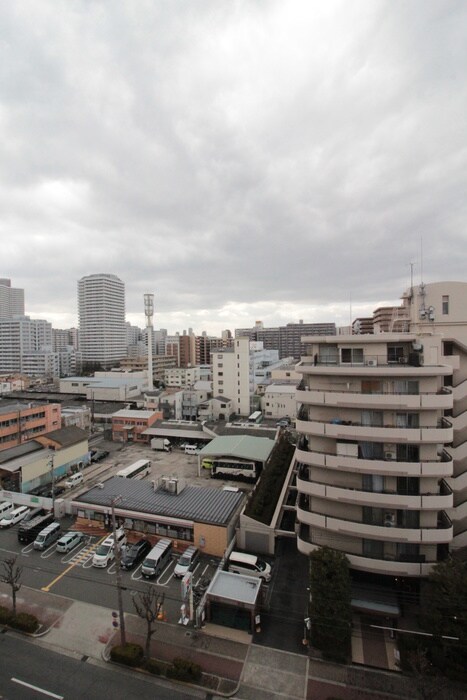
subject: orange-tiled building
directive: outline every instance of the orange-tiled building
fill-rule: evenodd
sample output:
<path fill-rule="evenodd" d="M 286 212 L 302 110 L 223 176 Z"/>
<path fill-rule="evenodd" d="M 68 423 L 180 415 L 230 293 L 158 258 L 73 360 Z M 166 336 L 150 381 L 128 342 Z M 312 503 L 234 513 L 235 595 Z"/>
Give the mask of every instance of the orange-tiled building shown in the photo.
<path fill-rule="evenodd" d="M 39 436 L 57 429 L 61 427 L 61 408 L 60 404 L 42 404 L 10 403 L 3 406 L 0 405 L 0 450 L 6 449 L 19 445 Z"/>
<path fill-rule="evenodd" d="M 144 436 L 141 434 L 155 422 L 163 417 L 162 411 L 142 410 L 121 410 L 112 415 L 112 439 L 116 441 L 125 442 L 149 442 L 149 436 Z"/>

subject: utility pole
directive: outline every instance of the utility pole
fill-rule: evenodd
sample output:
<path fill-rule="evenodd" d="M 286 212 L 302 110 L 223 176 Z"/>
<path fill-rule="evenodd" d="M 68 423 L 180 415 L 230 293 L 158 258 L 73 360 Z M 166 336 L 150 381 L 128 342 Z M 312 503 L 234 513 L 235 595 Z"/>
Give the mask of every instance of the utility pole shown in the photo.
<path fill-rule="evenodd" d="M 52 453 L 48 461 L 48 465 L 51 472 L 52 479 L 51 480 L 52 507 L 52 512 L 55 518 L 55 482 L 54 461 L 54 457 Z"/>
<path fill-rule="evenodd" d="M 119 614 L 120 634 L 120 640 L 121 646 L 126 646 L 126 636 L 122 594 L 121 579 L 121 562 L 120 549 L 117 541 L 117 537 L 116 533 L 117 529 L 116 524 L 115 509 L 115 505 L 121 501 L 122 497 L 121 495 L 111 498 L 110 505 L 111 503 L 112 526 L 115 551 L 116 575 L 116 582 Z"/>

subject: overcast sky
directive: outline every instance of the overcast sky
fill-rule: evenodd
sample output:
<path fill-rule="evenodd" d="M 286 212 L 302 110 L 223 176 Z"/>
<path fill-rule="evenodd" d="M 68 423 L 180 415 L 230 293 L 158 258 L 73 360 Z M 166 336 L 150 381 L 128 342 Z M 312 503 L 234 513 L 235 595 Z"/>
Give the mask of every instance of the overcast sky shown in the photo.
<path fill-rule="evenodd" d="M 267 326 L 303 320 L 349 323 L 351 297 L 353 316 L 369 314 L 379 303 L 395 303 L 410 283 L 410 262 L 417 281 L 467 280 L 467 129 L 467 3 L 463 0 L 320 0 L 244 0 L 165 0 L 91 1 L 23 0 L 0 3 L 0 276 L 25 289 L 27 313 L 63 327 L 77 324 L 77 279 L 99 271 L 117 274 L 126 284 L 127 320 L 144 326 L 143 293 L 155 293 L 155 326 L 174 332 L 191 326 L 197 332 L 249 326 L 261 318 Z"/>

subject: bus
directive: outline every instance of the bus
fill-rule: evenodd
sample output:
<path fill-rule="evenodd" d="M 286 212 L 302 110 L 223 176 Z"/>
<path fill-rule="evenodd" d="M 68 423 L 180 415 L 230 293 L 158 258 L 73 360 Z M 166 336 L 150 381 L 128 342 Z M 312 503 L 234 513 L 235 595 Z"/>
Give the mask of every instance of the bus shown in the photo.
<path fill-rule="evenodd" d="M 146 476 L 150 473 L 151 461 L 147 460 L 141 459 L 132 464 L 125 468 L 117 472 L 117 476 L 119 477 L 131 479 L 137 478 L 140 479 Z"/>
<path fill-rule="evenodd" d="M 248 418 L 248 423 L 261 423 L 263 416 L 261 411 L 254 411 Z"/>
<path fill-rule="evenodd" d="M 224 478 L 233 480 L 248 481 L 256 481 L 259 475 L 259 470 L 255 461 L 246 461 L 244 462 L 231 459 L 223 458 L 213 460 L 211 471 L 211 478 Z"/>

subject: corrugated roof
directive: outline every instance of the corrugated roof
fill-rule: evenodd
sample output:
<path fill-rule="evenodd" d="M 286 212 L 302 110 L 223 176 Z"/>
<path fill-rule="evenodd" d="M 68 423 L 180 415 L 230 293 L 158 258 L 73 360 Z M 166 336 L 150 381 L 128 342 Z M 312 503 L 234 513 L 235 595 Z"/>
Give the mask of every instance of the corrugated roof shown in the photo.
<path fill-rule="evenodd" d="M 75 426 L 68 426 L 70 427 L 61 428 L 47 433 L 36 438 L 39 442 L 41 437 L 49 439 L 57 443 L 62 447 L 73 445 L 88 439 L 88 435 L 85 431 Z"/>
<path fill-rule="evenodd" d="M 154 491 L 152 484 L 146 481 L 127 479 L 119 477 L 112 477 L 103 483 L 103 487 L 94 487 L 77 498 L 74 502 L 110 507 L 112 499 L 118 496 L 122 497 L 115 509 L 131 511 L 219 525 L 226 525 L 245 496 L 242 492 L 234 492 L 211 488 L 188 486 L 178 495 L 171 494 L 160 488 Z"/>
<path fill-rule="evenodd" d="M 268 458 L 275 444 L 274 440 L 263 437 L 256 437 L 248 435 L 228 435 L 214 438 L 209 444 L 200 450 L 201 456 L 228 456 L 265 462 Z"/>
<path fill-rule="evenodd" d="M 44 449 L 43 446 L 34 440 L 31 440 L 23 444 L 0 451 L 0 463 L 4 463 L 9 461 L 38 451 Z"/>

